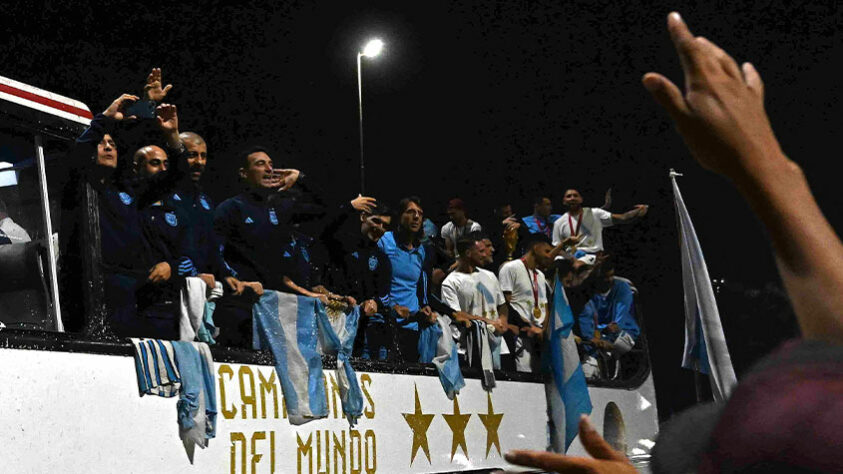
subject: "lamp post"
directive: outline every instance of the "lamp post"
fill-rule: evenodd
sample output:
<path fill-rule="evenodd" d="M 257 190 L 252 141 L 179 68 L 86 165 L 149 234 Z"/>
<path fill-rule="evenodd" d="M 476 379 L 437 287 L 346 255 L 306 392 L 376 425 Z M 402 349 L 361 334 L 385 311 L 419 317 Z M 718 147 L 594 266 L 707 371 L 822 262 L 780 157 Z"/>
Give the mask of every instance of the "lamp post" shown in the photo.
<path fill-rule="evenodd" d="M 362 52 L 357 52 L 357 71 L 358 93 L 359 117 L 359 130 L 360 152 L 360 176 L 361 194 L 365 195 L 365 171 L 364 162 L 363 139 L 363 119 L 362 88 L 361 59 L 363 57 L 373 58 L 380 54 L 383 48 L 384 44 L 380 39 L 371 39 L 365 46 Z"/>

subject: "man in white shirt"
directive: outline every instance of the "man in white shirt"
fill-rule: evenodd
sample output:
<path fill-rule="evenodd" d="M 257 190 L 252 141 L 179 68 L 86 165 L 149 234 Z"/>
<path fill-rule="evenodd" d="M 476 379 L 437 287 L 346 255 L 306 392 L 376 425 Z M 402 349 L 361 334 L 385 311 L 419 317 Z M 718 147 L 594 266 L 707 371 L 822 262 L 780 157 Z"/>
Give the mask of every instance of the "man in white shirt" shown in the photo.
<path fill-rule="evenodd" d="M 478 232 L 482 230 L 481 225 L 469 219 L 468 218 L 464 202 L 458 198 L 454 198 L 449 201 L 447 211 L 450 220 L 441 229 L 441 236 L 444 240 L 446 253 L 452 258 L 459 258 L 459 251 L 456 250 L 456 244 L 458 240 L 472 232 Z"/>
<path fill-rule="evenodd" d="M 454 310 L 465 312 L 475 318 L 474 324 L 487 324 L 487 330 L 495 334 L 495 342 L 491 344 L 492 356 L 495 368 L 500 369 L 500 352 L 501 336 L 507 329 L 508 311 L 506 301 L 497 278 L 492 272 L 481 268 L 488 256 L 486 244 L 474 235 L 470 235 L 459 240 L 457 246 L 460 256 L 454 271 L 449 274 L 442 284 L 441 293 L 443 302 Z"/>
<path fill-rule="evenodd" d="M 19 243 L 30 242 L 31 238 L 26 230 L 13 221 L 7 212 L 6 204 L 0 199 L 0 244 Z"/>
<path fill-rule="evenodd" d="M 499 274 L 501 288 L 514 313 L 509 322 L 520 327 L 520 334 L 514 338 L 514 357 L 516 370 L 528 372 L 539 371 L 539 351 L 544 334 L 545 323 L 549 309 L 547 284 L 542 269 L 549 268 L 553 261 L 553 248 L 544 234 L 533 234 L 525 244 L 526 252 L 520 259 L 505 263 L 501 268 Z"/>
<path fill-rule="evenodd" d="M 631 210 L 622 214 L 614 214 L 599 208 L 583 207 L 581 194 L 575 189 L 567 189 L 562 202 L 569 210 L 554 223 L 552 235 L 553 244 L 557 245 L 571 237 L 579 237 L 579 242 L 573 245 L 568 251 L 573 254 L 594 254 L 604 251 L 602 236 L 603 228 L 612 226 L 616 224 L 622 224 L 631 223 L 647 214 L 648 206 L 641 204 L 637 205 Z"/>

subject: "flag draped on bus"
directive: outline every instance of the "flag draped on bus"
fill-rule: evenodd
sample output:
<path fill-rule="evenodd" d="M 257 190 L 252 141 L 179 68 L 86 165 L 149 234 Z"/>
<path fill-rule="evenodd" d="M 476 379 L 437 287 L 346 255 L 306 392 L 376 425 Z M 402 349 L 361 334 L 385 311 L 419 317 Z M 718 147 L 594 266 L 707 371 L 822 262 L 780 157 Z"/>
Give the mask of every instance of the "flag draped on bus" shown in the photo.
<path fill-rule="evenodd" d="M 348 361 L 350 356 L 359 318 L 359 308 L 355 306 L 344 311 L 333 307 L 327 309 L 318 299 L 267 290 L 253 308 L 254 333 L 253 342 L 255 349 L 269 348 L 275 358 L 275 366 L 284 397 L 290 423 L 296 425 L 328 416 L 328 410 L 322 362 L 322 354 L 337 356 L 337 376 L 343 411 L 352 426 L 362 414 L 363 398 L 355 373 Z"/>
<path fill-rule="evenodd" d="M 698 239 L 675 178 L 681 175 L 671 170 L 670 175 L 673 189 L 679 229 L 685 310 L 685 343 L 683 355 L 682 367 L 708 374 L 715 400 L 719 402 L 725 401 L 737 382 L 726 343 L 715 298 L 707 268 Z"/>
<path fill-rule="evenodd" d="M 583 414 L 590 414 L 593 409 L 573 334 L 574 317 L 566 296 L 561 280 L 557 277 L 554 284 L 553 307 L 549 322 L 549 340 L 544 361 L 544 370 L 550 372 L 551 380 L 545 385 L 550 413 L 550 425 L 551 451 L 565 453 L 578 433 L 579 418 Z"/>

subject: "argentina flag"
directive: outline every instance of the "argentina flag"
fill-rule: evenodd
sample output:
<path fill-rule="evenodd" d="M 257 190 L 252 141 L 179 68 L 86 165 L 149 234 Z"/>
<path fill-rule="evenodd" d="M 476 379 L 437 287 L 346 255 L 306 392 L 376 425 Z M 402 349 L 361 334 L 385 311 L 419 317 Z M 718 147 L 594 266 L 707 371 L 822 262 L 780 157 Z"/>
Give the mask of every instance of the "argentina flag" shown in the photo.
<path fill-rule="evenodd" d="M 572 330 L 574 323 L 574 319 L 560 278 L 555 278 L 553 297 L 553 310 L 548 322 L 549 326 L 549 340 L 544 361 L 544 369 L 550 373 L 552 380 L 545 385 L 548 402 L 551 450 L 560 453 L 565 453 L 578 433 L 579 418 L 583 414 L 590 414 L 593 409 Z"/>
<path fill-rule="evenodd" d="M 325 307 L 317 299 L 268 290 L 253 307 L 254 349 L 269 348 L 274 357 L 276 370 L 281 386 L 291 424 L 299 425 L 328 415 L 327 398 L 322 363 L 322 353 L 336 356 L 343 411 L 352 425 L 362 413 L 363 398 L 355 373 L 348 362 L 356 332 L 360 309 L 356 307 L 348 311 Z"/>
<path fill-rule="evenodd" d="M 682 367 L 708 374 L 714 398 L 719 402 L 725 401 L 737 382 L 726 343 L 711 282 L 700 244 L 675 178 L 681 175 L 671 170 L 670 176 L 674 193 L 674 200 L 679 227 L 685 310 L 685 345 L 683 355 Z"/>

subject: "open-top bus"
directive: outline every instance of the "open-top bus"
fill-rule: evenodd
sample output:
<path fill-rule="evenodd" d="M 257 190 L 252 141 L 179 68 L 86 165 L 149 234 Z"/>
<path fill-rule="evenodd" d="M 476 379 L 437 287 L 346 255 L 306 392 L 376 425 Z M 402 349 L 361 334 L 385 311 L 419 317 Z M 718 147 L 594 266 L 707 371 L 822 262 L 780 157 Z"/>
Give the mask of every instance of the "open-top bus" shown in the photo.
<path fill-rule="evenodd" d="M 484 472 L 508 466 L 501 455 L 511 449 L 545 449 L 548 445 L 547 406 L 544 381 L 539 374 L 496 371 L 497 386 L 489 393 L 481 387 L 479 370 L 463 369 L 466 385 L 452 401 L 446 397 L 433 365 L 352 360 L 364 397 L 364 414 L 353 429 L 342 415 L 336 375 L 326 370 L 329 417 L 298 426 L 290 425 L 270 353 L 213 347 L 218 407 L 217 437 L 190 462 L 179 439 L 174 399 L 139 396 L 131 343 L 102 335 L 101 322 L 106 318 L 95 257 L 99 243 L 95 227 L 85 233 L 91 252 L 83 273 L 85 310 L 93 322 L 83 333 L 64 332 L 57 277 L 59 261 L 56 233 L 60 216 L 60 160 L 92 117 L 88 108 L 81 103 L 0 76 L 0 195 L 12 219 L 28 231 L 32 241 L 0 245 L 0 462 L 3 472 L 220 472 L 240 473 L 277 472 L 321 473 Z M 655 396 L 645 337 L 623 360 L 618 377 L 588 382 L 593 407 L 591 418 L 606 439 L 634 461 L 646 462 L 658 428 Z M 96 214 L 96 198 L 77 204 Z M 568 453 L 586 455 L 576 439 Z M 637 318 L 643 317 L 638 303 Z"/>

